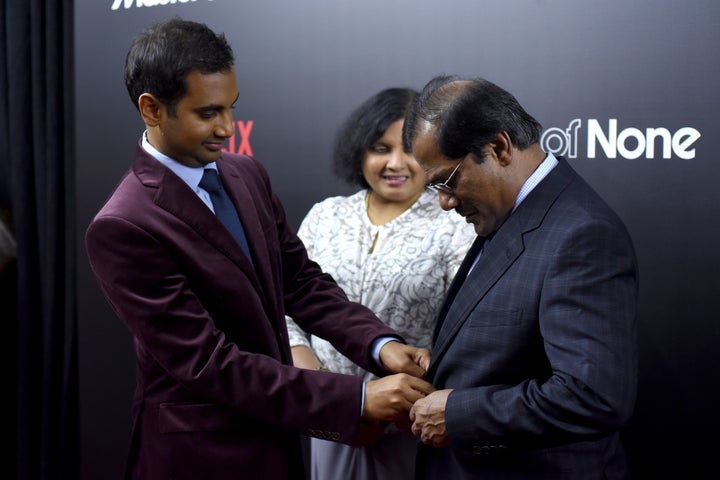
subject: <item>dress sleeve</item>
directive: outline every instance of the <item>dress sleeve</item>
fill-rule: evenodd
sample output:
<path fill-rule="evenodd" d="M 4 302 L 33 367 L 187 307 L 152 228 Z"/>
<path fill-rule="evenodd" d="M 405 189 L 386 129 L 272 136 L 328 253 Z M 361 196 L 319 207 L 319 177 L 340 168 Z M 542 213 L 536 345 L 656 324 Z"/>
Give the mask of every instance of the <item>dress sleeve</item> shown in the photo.
<path fill-rule="evenodd" d="M 298 236 L 304 244 L 310 259 L 314 259 L 315 255 L 315 240 L 317 237 L 319 229 L 322 223 L 323 216 L 322 209 L 320 204 L 315 204 L 310 210 L 303 220 L 298 230 Z"/>
<path fill-rule="evenodd" d="M 318 204 L 314 204 L 303 220 L 298 230 L 298 237 L 302 240 L 305 245 L 309 258 L 313 259 L 314 245 L 313 240 L 315 237 L 321 216 L 319 213 L 320 208 Z M 289 315 L 285 317 L 288 333 L 288 338 L 291 347 L 300 346 L 304 346 L 311 348 L 307 333 L 297 325 Z"/>

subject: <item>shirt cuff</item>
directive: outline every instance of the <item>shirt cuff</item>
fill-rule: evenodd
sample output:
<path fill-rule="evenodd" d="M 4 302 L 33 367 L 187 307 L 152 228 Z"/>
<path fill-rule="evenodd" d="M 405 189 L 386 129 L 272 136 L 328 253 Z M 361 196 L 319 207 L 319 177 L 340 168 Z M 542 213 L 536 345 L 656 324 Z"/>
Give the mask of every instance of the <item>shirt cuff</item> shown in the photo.
<path fill-rule="evenodd" d="M 384 367 L 380 359 L 380 352 L 383 346 L 385 346 L 388 342 L 395 341 L 400 341 L 394 337 L 380 337 L 374 341 L 372 348 L 372 357 L 375 362 L 379 366 L 384 369 Z"/>
<path fill-rule="evenodd" d="M 396 338 L 392 337 L 380 337 L 374 341 L 372 347 L 371 351 L 372 357 L 376 364 L 382 368 L 384 368 L 380 359 L 379 355 L 381 350 L 384 345 L 391 341 L 400 341 Z M 364 411 L 365 389 L 365 382 L 363 382 L 362 385 L 361 410 L 360 415 Z"/>

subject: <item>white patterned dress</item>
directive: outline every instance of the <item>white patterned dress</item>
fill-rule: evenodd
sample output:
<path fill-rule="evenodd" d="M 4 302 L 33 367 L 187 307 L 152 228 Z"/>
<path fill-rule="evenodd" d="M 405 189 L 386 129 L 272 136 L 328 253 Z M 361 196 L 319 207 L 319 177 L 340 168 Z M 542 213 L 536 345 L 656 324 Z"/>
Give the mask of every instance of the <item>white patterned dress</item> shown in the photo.
<path fill-rule="evenodd" d="M 385 323 L 397 331 L 411 345 L 430 348 L 434 326 L 445 296 L 453 277 L 475 237 L 474 227 L 453 211 L 447 212 L 440 208 L 436 192 L 427 191 L 407 210 L 391 221 L 381 226 L 373 225 L 366 212 L 366 189 L 349 196 L 328 198 L 314 205 L 301 224 L 298 234 L 305 244 L 310 257 L 337 281 L 349 298 L 370 308 Z M 312 438 L 312 480 L 348 479 L 369 480 L 413 478 L 416 438 L 406 433 L 391 430 L 374 446 L 356 448 Z M 376 378 L 353 363 L 332 347 L 330 343 L 314 336 L 308 341 L 306 334 L 289 317 L 287 321 L 291 346 L 304 345 L 311 347 L 323 365 L 333 372 L 364 376 L 366 381 Z"/>

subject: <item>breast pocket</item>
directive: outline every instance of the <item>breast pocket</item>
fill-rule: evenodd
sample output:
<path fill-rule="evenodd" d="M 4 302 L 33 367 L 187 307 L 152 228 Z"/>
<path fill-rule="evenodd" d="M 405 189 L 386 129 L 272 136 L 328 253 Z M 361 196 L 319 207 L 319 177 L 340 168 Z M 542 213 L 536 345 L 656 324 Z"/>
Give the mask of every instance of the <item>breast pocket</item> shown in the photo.
<path fill-rule="evenodd" d="M 527 344 L 528 327 L 522 323 L 522 309 L 483 309 L 472 311 L 460 329 L 455 340 L 456 347 L 465 353 L 492 352 Z"/>

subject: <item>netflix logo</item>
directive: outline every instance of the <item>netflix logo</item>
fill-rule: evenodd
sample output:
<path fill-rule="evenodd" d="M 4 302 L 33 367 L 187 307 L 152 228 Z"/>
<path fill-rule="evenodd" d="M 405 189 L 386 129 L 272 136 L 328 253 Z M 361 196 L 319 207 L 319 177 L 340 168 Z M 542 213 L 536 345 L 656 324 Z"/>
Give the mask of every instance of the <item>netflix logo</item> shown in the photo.
<path fill-rule="evenodd" d="M 253 120 L 242 121 L 241 119 L 237 121 L 233 121 L 234 127 L 234 135 L 228 139 L 222 150 L 226 152 L 246 155 L 251 156 L 253 155 L 250 139 L 250 135 L 254 124 Z"/>

